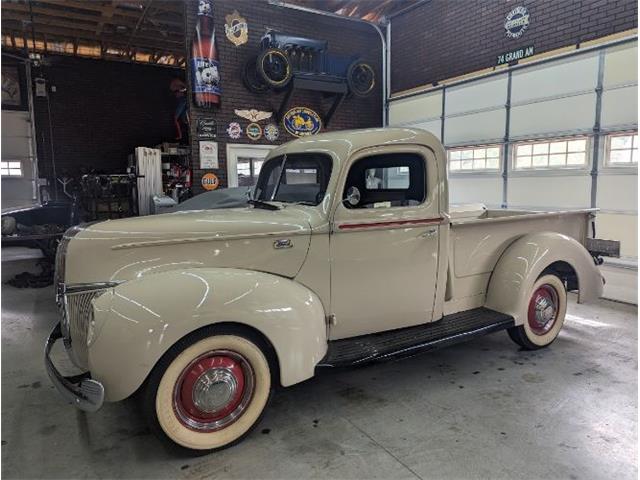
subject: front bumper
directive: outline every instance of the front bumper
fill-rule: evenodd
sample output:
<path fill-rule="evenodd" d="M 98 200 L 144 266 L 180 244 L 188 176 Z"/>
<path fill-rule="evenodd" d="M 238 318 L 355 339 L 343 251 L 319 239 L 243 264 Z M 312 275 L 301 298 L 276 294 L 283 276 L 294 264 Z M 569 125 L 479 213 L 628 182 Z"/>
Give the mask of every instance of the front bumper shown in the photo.
<path fill-rule="evenodd" d="M 99 382 L 90 378 L 90 373 L 88 372 L 78 375 L 66 377 L 62 376 L 57 370 L 50 359 L 50 353 L 52 348 L 56 341 L 63 338 L 60 322 L 58 323 L 51 332 L 46 342 L 44 360 L 47 373 L 53 384 L 64 399 L 73 404 L 81 410 L 89 412 L 94 412 L 98 410 L 102 407 L 104 400 L 104 386 Z"/>

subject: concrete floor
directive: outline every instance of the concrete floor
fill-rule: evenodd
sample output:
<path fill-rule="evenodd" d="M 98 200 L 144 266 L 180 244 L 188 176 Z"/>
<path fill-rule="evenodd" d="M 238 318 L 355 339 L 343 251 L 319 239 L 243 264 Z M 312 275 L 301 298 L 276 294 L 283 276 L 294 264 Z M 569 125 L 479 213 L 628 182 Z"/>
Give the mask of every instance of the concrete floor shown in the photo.
<path fill-rule="evenodd" d="M 411 359 L 348 370 L 327 371 L 304 383 L 278 392 L 263 421 L 243 443 L 219 453 L 197 458 L 176 457 L 148 432 L 131 403 L 107 404 L 99 413 L 85 415 L 62 402 L 46 376 L 42 363 L 43 341 L 56 320 L 52 288 L 25 291 L 2 285 L 2 466 L 4 478 L 290 478 L 506 478 L 637 479 L 637 308 L 605 301 L 593 306 L 576 305 L 572 299 L 566 324 L 559 339 L 548 349 L 532 353 L 519 351 L 504 332 Z"/>

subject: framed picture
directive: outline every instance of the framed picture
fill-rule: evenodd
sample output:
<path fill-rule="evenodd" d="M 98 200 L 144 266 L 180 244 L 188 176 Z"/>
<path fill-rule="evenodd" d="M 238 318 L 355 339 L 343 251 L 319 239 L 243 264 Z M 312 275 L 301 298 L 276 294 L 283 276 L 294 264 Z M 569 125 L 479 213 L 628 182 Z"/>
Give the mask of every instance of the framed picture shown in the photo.
<path fill-rule="evenodd" d="M 7 65 L 3 63 L 1 73 L 1 80 L 2 88 L 1 99 L 2 109 L 7 110 L 27 110 L 27 96 L 24 66 L 17 64 L 11 64 Z"/>

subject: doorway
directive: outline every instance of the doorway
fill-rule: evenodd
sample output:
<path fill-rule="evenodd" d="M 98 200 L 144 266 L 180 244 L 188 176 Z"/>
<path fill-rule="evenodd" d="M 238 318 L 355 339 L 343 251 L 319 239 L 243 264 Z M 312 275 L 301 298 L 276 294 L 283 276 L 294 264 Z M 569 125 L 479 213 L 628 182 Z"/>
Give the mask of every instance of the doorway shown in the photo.
<path fill-rule="evenodd" d="M 227 171 L 228 187 L 250 187 L 255 185 L 266 156 L 277 145 L 259 145 L 237 144 L 227 144 Z"/>

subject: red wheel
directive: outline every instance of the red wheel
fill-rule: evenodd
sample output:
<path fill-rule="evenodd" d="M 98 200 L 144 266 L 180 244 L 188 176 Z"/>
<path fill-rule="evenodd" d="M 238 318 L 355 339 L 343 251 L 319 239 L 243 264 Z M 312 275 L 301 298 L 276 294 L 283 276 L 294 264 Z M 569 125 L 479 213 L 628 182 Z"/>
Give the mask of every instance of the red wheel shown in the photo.
<path fill-rule="evenodd" d="M 545 334 L 550 331 L 558 318 L 559 300 L 559 295 L 553 286 L 545 283 L 534 292 L 529 303 L 527 319 L 530 328 L 533 333 L 540 336 Z"/>
<path fill-rule="evenodd" d="M 235 352 L 225 351 L 214 351 L 203 355 L 195 360 L 183 371 L 175 385 L 174 392 L 174 409 L 181 423 L 188 428 L 203 432 L 212 432 L 228 426 L 234 422 L 245 410 L 253 395 L 254 379 L 253 370 L 245 358 Z"/>
<path fill-rule="evenodd" d="M 533 286 L 531 295 L 522 316 L 524 324 L 508 329 L 509 335 L 514 342 L 526 349 L 532 350 L 548 346 L 556 339 L 563 325 L 567 306 L 567 296 L 564 284 L 557 276 L 549 274 L 540 277 Z"/>

